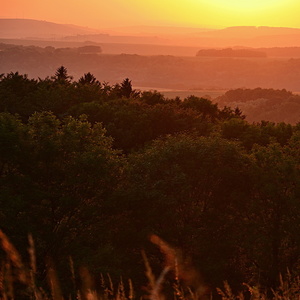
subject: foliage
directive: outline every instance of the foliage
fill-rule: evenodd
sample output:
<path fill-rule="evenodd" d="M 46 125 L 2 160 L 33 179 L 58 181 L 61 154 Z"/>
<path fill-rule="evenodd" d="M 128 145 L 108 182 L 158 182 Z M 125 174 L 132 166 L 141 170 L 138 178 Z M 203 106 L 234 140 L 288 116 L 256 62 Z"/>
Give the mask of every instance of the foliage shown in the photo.
<path fill-rule="evenodd" d="M 40 255 L 55 257 L 59 252 L 62 256 L 64 251 L 72 252 L 72 244 L 82 241 L 79 236 L 89 236 L 91 222 L 97 223 L 97 219 L 101 217 L 101 207 L 112 191 L 116 188 L 122 168 L 122 160 L 118 152 L 111 148 L 111 138 L 105 136 L 105 131 L 101 124 L 90 125 L 83 116 L 77 120 L 71 117 L 67 117 L 62 121 L 58 120 L 52 113 L 35 113 L 24 126 L 14 117 L 5 114 L 1 114 L 1 140 L 5 140 L 9 147 L 5 144 L 1 145 L 1 165 L 2 169 L 0 191 L 2 228 L 15 239 L 17 245 L 23 242 L 19 237 L 30 232 L 36 238 Z M 82 256 L 83 252 L 79 251 L 78 256 Z M 10 151 L 12 146 L 15 151 Z"/>
<path fill-rule="evenodd" d="M 164 249 L 173 249 L 184 269 L 199 274 L 191 282 L 192 287 L 203 279 L 211 287 L 221 286 L 224 279 L 228 279 L 234 292 L 243 289 L 242 282 L 277 292 L 282 283 L 277 276 L 288 268 L 293 278 L 299 275 L 300 255 L 300 218 L 299 194 L 300 178 L 300 126 L 283 123 L 262 122 L 249 124 L 245 119 L 240 109 L 221 108 L 207 99 L 191 96 L 184 99 L 167 99 L 156 91 L 139 92 L 134 90 L 129 79 L 112 86 L 105 82 L 100 82 L 89 71 L 76 82 L 69 76 L 66 68 L 61 66 L 53 77 L 35 80 L 17 72 L 0 76 L 0 212 L 1 228 L 11 239 L 22 255 L 27 255 L 27 242 L 24 237 L 30 232 L 36 242 L 38 262 L 36 272 L 37 281 L 43 283 L 46 277 L 46 265 L 56 264 L 57 274 L 63 281 L 70 275 L 64 266 L 70 254 L 76 267 L 86 266 L 94 274 L 109 272 L 115 281 L 120 275 L 131 278 L 140 286 L 145 285 L 143 262 L 139 254 L 143 247 L 149 255 L 149 260 L 156 276 L 165 260 L 148 240 L 160 245 L 157 235 L 164 238 Z M 166 283 L 173 283 L 175 270 L 171 268 L 164 276 Z M 63 287 L 62 293 L 67 294 L 73 289 L 71 282 Z M 221 297 L 231 297 L 228 289 Z"/>
<path fill-rule="evenodd" d="M 58 68 L 55 73 L 55 74 L 56 75 L 51 78 L 56 82 L 60 84 L 69 84 L 73 78 L 73 77 L 68 75 L 68 72 L 66 67 L 62 66 Z"/>

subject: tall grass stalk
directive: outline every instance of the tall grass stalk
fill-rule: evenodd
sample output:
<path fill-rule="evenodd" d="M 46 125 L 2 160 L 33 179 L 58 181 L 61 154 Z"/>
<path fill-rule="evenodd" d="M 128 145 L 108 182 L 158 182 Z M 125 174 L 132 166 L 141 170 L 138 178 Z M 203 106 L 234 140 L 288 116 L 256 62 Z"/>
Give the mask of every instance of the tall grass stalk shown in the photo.
<path fill-rule="evenodd" d="M 29 245 L 28 249 L 29 259 L 27 266 L 23 262 L 20 255 L 4 233 L 0 229 L 0 245 L 7 257 L 1 262 L 0 277 L 0 300 L 18 300 L 18 295 L 23 295 L 24 299 L 35 300 L 133 300 L 208 300 L 212 300 L 212 293 L 208 294 L 206 287 L 198 278 L 194 269 L 184 265 L 184 262 L 176 250 L 157 237 L 154 239 L 157 245 L 162 247 L 161 250 L 166 256 L 165 265 L 157 279 L 153 272 L 147 257 L 144 251 L 142 251 L 145 267 L 145 274 L 148 281 L 148 294 L 142 296 L 138 299 L 134 292 L 133 284 L 130 279 L 126 285 L 121 277 L 116 289 L 109 274 L 105 278 L 101 273 L 99 280 L 100 291 L 95 289 L 96 282 L 89 272 L 86 268 L 81 268 L 79 274 L 82 284 L 80 288 L 76 285 L 76 271 L 73 260 L 70 257 L 69 262 L 71 273 L 71 280 L 74 291 L 73 295 L 63 296 L 59 280 L 52 260 L 47 258 L 47 274 L 49 293 L 37 286 L 36 274 L 37 274 L 36 256 L 34 242 L 31 235 L 27 236 Z M 228 300 L 300 300 L 300 280 L 299 276 L 293 276 L 288 270 L 285 276 L 280 275 L 279 278 L 280 283 L 278 287 L 268 292 L 257 286 L 252 286 L 244 284 L 245 289 L 237 293 L 233 292 L 228 282 L 225 280 L 223 288 L 218 288 L 219 299 Z M 171 276 L 173 279 L 173 297 L 164 293 L 164 287 L 169 281 Z M 17 290 L 17 283 L 21 283 L 24 286 L 22 291 Z M 189 281 L 193 283 L 197 282 L 200 286 L 188 286 Z M 165 278 L 168 274 L 168 280 Z"/>

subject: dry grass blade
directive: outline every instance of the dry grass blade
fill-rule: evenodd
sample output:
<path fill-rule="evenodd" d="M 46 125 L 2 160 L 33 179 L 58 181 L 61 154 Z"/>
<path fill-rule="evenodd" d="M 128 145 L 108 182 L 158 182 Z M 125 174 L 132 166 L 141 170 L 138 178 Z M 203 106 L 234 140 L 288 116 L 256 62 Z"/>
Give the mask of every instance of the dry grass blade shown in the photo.
<path fill-rule="evenodd" d="M 51 291 L 52 299 L 55 300 L 61 300 L 63 299 L 59 283 L 55 270 L 53 267 L 53 264 L 51 260 L 49 258 L 48 260 L 47 275 L 48 281 Z"/>
<path fill-rule="evenodd" d="M 35 247 L 33 239 L 31 234 L 29 234 L 28 237 L 29 246 L 28 251 L 30 259 L 30 266 L 33 272 L 36 273 L 36 262 Z"/>
<path fill-rule="evenodd" d="M 29 234 L 28 237 L 29 246 L 28 250 L 30 261 L 30 287 L 36 300 L 43 299 L 43 298 L 40 292 L 37 288 L 36 283 L 36 277 L 35 279 L 37 267 L 36 266 L 36 259 L 34 242 L 31 234 Z"/>
<path fill-rule="evenodd" d="M 97 300 L 99 299 L 96 292 L 91 290 L 87 290 L 85 293 L 85 295 L 84 295 L 86 300 Z"/>
<path fill-rule="evenodd" d="M 248 291 L 250 292 L 251 296 L 251 300 L 257 300 L 255 299 L 259 300 L 257 299 L 263 300 L 261 299 L 266 299 L 266 295 L 260 291 L 259 287 L 255 286 L 251 286 L 245 283 L 242 284 L 245 286 L 246 286 Z"/>
<path fill-rule="evenodd" d="M 18 280 L 23 283 L 27 285 L 27 275 L 25 271 L 24 265 L 23 265 L 21 257 L 18 252 L 8 238 L 3 232 L 4 231 L 0 230 L 0 239 L 2 248 L 5 252 L 9 260 L 16 269 L 18 276 Z"/>
<path fill-rule="evenodd" d="M 207 298 L 210 294 L 210 288 L 204 284 L 204 281 L 201 275 L 192 265 L 189 260 L 183 258 L 181 252 L 177 249 L 171 246 L 166 242 L 156 235 L 151 235 L 149 240 L 153 243 L 158 246 L 165 258 L 165 265 L 172 271 L 175 276 L 175 280 L 177 285 L 179 286 L 179 280 L 181 280 L 186 287 L 192 287 L 194 291 L 193 296 L 191 293 L 192 299 L 199 299 L 204 297 Z M 184 297 L 179 288 L 177 288 L 177 296 Z"/>
<path fill-rule="evenodd" d="M 84 299 L 89 299 L 93 300 L 98 298 L 97 297 L 95 290 L 95 283 L 93 278 L 89 271 L 86 267 L 81 267 L 80 270 L 81 285 L 81 289 L 82 295 Z"/>
<path fill-rule="evenodd" d="M 111 278 L 109 274 L 107 272 L 107 276 L 109 281 L 109 288 L 108 293 L 111 295 L 115 294 L 114 293 L 114 286 Z"/>
<path fill-rule="evenodd" d="M 169 246 L 166 242 L 156 235 L 152 235 L 150 236 L 150 240 L 153 244 L 157 245 L 161 252 L 164 254 L 165 258 L 165 262 L 166 266 L 171 268 L 171 269 L 175 270 L 176 266 L 178 270 L 178 262 L 176 250 Z M 176 265 L 177 263 L 177 267 Z"/>
<path fill-rule="evenodd" d="M 124 300 L 126 299 L 125 290 L 122 278 L 121 277 L 120 282 L 118 286 L 116 298 L 116 300 Z"/>
<path fill-rule="evenodd" d="M 224 281 L 224 291 L 220 290 L 222 289 L 217 288 L 218 295 L 219 294 L 222 298 L 224 300 L 234 300 L 238 298 L 233 294 L 233 293 L 231 288 L 228 282 L 226 281 Z"/>
<path fill-rule="evenodd" d="M 145 266 L 146 271 L 145 272 L 147 278 L 148 278 L 150 286 L 150 288 L 152 291 L 155 287 L 155 284 L 156 280 L 154 275 L 152 271 L 152 269 L 149 263 L 148 259 L 144 250 L 141 251 L 141 252 Z"/>
<path fill-rule="evenodd" d="M 165 267 L 161 273 L 155 284 L 155 285 L 151 292 L 150 299 L 153 300 L 161 300 L 163 297 L 160 293 L 162 286 L 164 280 L 166 275 L 170 270 L 172 268 L 168 267 Z"/>
<path fill-rule="evenodd" d="M 71 274 L 71 278 L 74 290 L 76 291 L 77 290 L 76 285 L 76 280 L 75 273 L 74 264 L 73 260 L 71 256 L 69 256 L 69 263 Z"/>
<path fill-rule="evenodd" d="M 129 300 L 133 300 L 134 298 L 134 291 L 132 281 L 131 279 L 128 280 L 129 288 L 129 293 L 128 298 Z"/>
<path fill-rule="evenodd" d="M 1 267 L 0 274 L 0 292 L 2 296 L 4 292 L 5 291 L 4 286 L 4 277 L 5 265 L 3 262 Z"/>
<path fill-rule="evenodd" d="M 6 283 L 5 294 L 7 295 L 8 299 L 14 299 L 14 294 L 13 281 L 13 277 L 12 273 L 11 266 L 10 262 L 7 262 L 5 266 L 5 275 Z"/>

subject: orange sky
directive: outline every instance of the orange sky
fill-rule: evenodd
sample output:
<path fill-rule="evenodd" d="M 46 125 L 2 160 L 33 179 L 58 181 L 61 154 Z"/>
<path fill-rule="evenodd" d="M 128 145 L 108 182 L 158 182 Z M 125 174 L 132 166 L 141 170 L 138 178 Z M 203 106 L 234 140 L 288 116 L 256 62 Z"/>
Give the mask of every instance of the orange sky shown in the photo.
<path fill-rule="evenodd" d="M 60 23 L 68 23 L 96 28 L 129 25 L 161 25 L 205 27 L 223 27 L 244 25 L 263 26 L 296 27 L 300 28 L 300 0 L 0 0 L 1 7 L 0 18 L 27 18 L 50 21 Z"/>

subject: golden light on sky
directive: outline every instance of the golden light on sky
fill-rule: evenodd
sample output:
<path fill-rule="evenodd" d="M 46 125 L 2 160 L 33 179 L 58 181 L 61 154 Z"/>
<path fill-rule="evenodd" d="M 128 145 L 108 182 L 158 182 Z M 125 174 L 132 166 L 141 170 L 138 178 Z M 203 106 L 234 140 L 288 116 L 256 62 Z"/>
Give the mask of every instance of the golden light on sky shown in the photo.
<path fill-rule="evenodd" d="M 131 25 L 160 25 L 210 27 L 247 26 L 257 26 L 300 27 L 300 0 L 162 0 L 69 0 L 0 0 L 1 7 L 0 18 L 27 18 L 50 21 L 61 23 L 68 23 L 97 28 L 105 27 Z"/>

